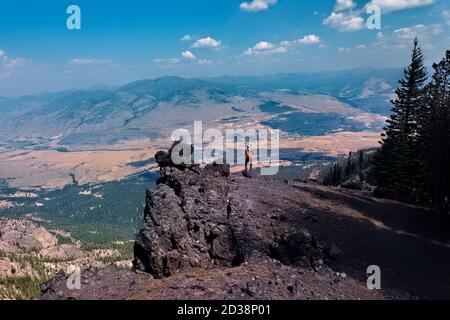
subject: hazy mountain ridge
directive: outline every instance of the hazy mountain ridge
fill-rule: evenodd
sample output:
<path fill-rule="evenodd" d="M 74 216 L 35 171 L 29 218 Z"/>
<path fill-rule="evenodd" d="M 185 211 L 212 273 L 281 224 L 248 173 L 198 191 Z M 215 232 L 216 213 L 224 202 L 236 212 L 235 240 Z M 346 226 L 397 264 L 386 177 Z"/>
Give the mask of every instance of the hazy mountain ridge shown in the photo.
<path fill-rule="evenodd" d="M 267 89 L 269 86 L 273 89 L 286 89 L 328 95 L 341 99 L 350 104 L 365 111 L 386 115 L 390 113 L 391 106 L 385 96 L 391 94 L 397 85 L 402 73 L 402 69 L 382 68 L 383 69 L 369 68 L 361 68 L 356 69 L 328 72 L 283 74 L 260 76 L 226 76 L 210 78 L 205 78 L 220 83 L 232 83 L 250 88 L 259 89 Z M 369 89 L 371 94 L 367 95 Z"/>
<path fill-rule="evenodd" d="M 0 99 L 0 109 L 4 115 L 1 120 L 0 137 L 7 141 L 24 141 L 28 140 L 45 141 L 58 140 L 60 145 L 89 144 L 111 144 L 121 140 L 161 137 L 167 135 L 163 131 L 190 124 L 196 119 L 211 123 L 221 123 L 231 119 L 235 122 L 246 123 L 250 119 L 277 128 L 279 124 L 276 118 L 291 111 L 293 122 L 305 117 L 296 113 L 298 110 L 281 109 L 278 113 L 261 111 L 260 106 L 272 102 L 283 104 L 292 100 L 292 96 L 299 97 L 319 94 L 333 97 L 343 103 L 347 103 L 350 111 L 343 115 L 332 110 L 314 110 L 317 101 L 311 101 L 307 112 L 327 114 L 322 117 L 316 116 L 325 126 L 318 134 L 322 134 L 344 130 L 357 131 L 365 128 L 354 119 L 347 118 L 351 112 L 355 116 L 358 111 L 384 115 L 391 109 L 387 98 L 391 93 L 394 86 L 393 79 L 397 79 L 396 70 L 360 69 L 347 71 L 311 74 L 293 74 L 264 76 L 222 77 L 203 79 L 172 77 L 163 77 L 151 80 L 143 80 L 132 82 L 116 88 L 93 88 L 85 90 L 72 90 L 54 93 L 47 93 L 11 99 Z M 264 96 L 263 92 L 277 92 L 285 96 L 273 101 L 270 96 Z M 315 134 L 306 128 L 301 134 L 306 135 Z"/>

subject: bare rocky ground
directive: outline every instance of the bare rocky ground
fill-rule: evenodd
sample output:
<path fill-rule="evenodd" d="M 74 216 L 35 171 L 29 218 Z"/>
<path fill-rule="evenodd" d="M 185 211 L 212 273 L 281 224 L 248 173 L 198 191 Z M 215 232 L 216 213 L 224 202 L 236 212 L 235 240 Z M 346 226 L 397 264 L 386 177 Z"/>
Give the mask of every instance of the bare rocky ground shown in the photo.
<path fill-rule="evenodd" d="M 53 279 L 42 285 L 42 299 L 407 299 L 450 298 L 450 234 L 447 227 L 434 224 L 429 213 L 418 208 L 382 199 L 375 199 L 367 194 L 305 184 L 288 184 L 260 177 L 247 178 L 239 174 L 229 174 L 229 168 L 216 166 L 198 172 L 170 168 L 164 169 L 157 189 L 148 192 L 143 226 L 136 239 L 134 270 L 122 271 L 112 268 L 90 268 L 82 271 L 81 290 L 68 290 L 66 284 L 66 275 L 60 273 Z M 366 268 L 371 265 L 379 265 L 382 273 L 382 290 L 369 291 L 366 286 Z"/>
<path fill-rule="evenodd" d="M 62 231 L 58 230 L 48 230 L 41 226 L 36 225 L 34 222 L 22 219 L 0 219 L 0 251 L 2 255 L 0 258 L 0 278 L 9 277 L 33 276 L 38 270 L 34 270 L 32 260 L 46 266 L 48 272 L 64 269 L 71 264 L 75 264 L 86 267 L 91 266 L 103 266 L 105 265 L 95 259 L 101 257 L 115 254 L 114 250 L 109 250 L 86 252 L 81 247 L 81 243 Z M 60 243 L 58 236 L 63 235 L 68 243 Z"/>
<path fill-rule="evenodd" d="M 207 300 L 211 299 L 226 300 L 281 300 L 296 299 L 300 300 L 333 299 L 370 299 L 403 298 L 408 297 L 394 292 L 385 295 L 380 292 L 370 291 L 360 282 L 348 278 L 325 267 L 320 270 L 315 270 L 289 267 L 276 260 L 268 259 L 267 256 L 255 255 L 239 266 L 234 268 L 219 267 L 207 269 L 196 268 L 191 270 L 178 272 L 169 278 L 156 279 L 148 273 L 136 271 L 123 271 L 110 267 L 104 269 L 92 268 L 82 272 L 81 285 L 81 290 L 68 290 L 66 284 L 66 276 L 62 273 L 58 274 L 54 279 L 42 286 L 44 299 L 54 300 L 69 299 L 95 300 L 99 299 L 152 300 Z"/>

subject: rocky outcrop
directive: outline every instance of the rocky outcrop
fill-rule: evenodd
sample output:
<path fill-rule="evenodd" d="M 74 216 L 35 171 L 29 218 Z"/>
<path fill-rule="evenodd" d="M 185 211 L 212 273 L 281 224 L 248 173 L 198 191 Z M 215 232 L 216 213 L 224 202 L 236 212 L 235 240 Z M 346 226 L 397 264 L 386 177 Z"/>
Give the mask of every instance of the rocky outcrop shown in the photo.
<path fill-rule="evenodd" d="M 0 251 L 6 253 L 15 253 L 25 251 L 46 249 L 55 247 L 58 242 L 56 236 L 52 234 L 42 227 L 39 227 L 30 221 L 14 219 L 0 219 Z"/>
<path fill-rule="evenodd" d="M 254 175 L 251 179 L 239 174 L 229 174 L 229 166 L 208 166 L 197 173 L 187 168 L 182 170 L 168 166 L 161 171 L 161 177 L 156 188 L 148 191 L 144 220 L 135 242 L 134 270 L 125 271 L 114 268 L 92 268 L 81 270 L 81 290 L 68 290 L 66 283 L 68 275 L 61 273 L 42 286 L 42 299 L 282 299 L 410 299 L 415 296 L 432 297 L 449 297 L 449 290 L 438 281 L 447 274 L 450 261 L 448 250 L 428 240 L 435 239 L 435 229 L 431 227 L 422 237 L 399 234 L 398 229 L 414 233 L 424 226 L 423 213 L 400 203 L 372 198 L 360 192 L 301 183 L 287 183 Z M 366 290 L 366 268 L 375 262 L 383 268 L 383 290 Z M 425 255 L 433 257 L 434 264 L 419 258 Z M 415 261 L 407 265 L 402 261 Z M 416 224 L 410 224 L 411 217 Z"/>
<path fill-rule="evenodd" d="M 256 184 L 265 183 L 262 179 L 250 184 L 249 179 L 241 176 L 230 176 L 230 168 L 226 165 L 209 165 L 197 173 L 187 170 L 181 170 L 171 167 L 162 169 L 162 174 L 156 189 L 147 192 L 144 221 L 141 229 L 137 236 L 134 248 L 134 268 L 149 273 L 159 278 L 172 275 L 179 270 L 197 267 L 204 268 L 219 266 L 233 267 L 238 266 L 256 252 L 275 258 L 286 264 L 314 267 L 328 257 L 328 246 L 318 240 L 306 230 L 292 230 L 287 223 L 283 222 L 282 212 L 278 212 L 272 207 L 263 206 L 254 198 L 257 194 Z"/>

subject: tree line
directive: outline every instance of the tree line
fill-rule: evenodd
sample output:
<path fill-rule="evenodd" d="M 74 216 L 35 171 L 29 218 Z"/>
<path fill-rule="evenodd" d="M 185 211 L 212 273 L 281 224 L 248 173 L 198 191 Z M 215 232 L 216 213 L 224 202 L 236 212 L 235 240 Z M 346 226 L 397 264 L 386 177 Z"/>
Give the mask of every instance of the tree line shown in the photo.
<path fill-rule="evenodd" d="M 378 194 L 399 200 L 431 207 L 439 217 L 448 216 L 450 205 L 450 79 L 450 49 L 446 52 L 445 57 L 438 63 L 433 64 L 433 73 L 430 79 L 424 63 L 423 53 L 416 38 L 414 43 L 410 65 L 404 71 L 403 79 L 399 81 L 400 86 L 395 92 L 397 97 L 392 102 L 393 106 L 392 113 L 382 134 L 381 145 L 374 158 L 374 176 Z"/>
<path fill-rule="evenodd" d="M 376 149 L 367 149 L 365 150 L 360 150 L 356 152 L 350 152 L 347 158 L 341 160 L 334 163 L 325 170 L 321 172 L 317 180 L 321 185 L 337 186 L 345 184 L 346 187 L 352 187 L 352 183 L 346 183 L 356 176 L 359 183 L 353 184 L 354 189 L 358 189 L 363 187 L 362 183 L 370 184 L 374 184 L 373 177 L 373 160 L 376 153 Z"/>

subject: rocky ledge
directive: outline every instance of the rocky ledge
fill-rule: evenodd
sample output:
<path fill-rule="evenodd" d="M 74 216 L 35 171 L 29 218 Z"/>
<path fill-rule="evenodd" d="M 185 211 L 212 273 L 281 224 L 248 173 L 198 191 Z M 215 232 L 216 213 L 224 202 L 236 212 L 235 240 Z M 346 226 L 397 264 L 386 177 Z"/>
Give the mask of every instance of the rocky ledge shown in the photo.
<path fill-rule="evenodd" d="M 61 272 L 42 287 L 42 299 L 284 299 L 377 299 L 408 298 L 427 292 L 432 296 L 447 296 L 447 289 L 436 286 L 428 291 L 430 278 L 434 273 L 426 263 L 409 268 L 401 263 L 414 248 L 421 248 L 430 254 L 442 257 L 441 248 L 421 237 L 411 237 L 400 234 L 394 230 L 416 231 L 414 226 L 404 224 L 404 215 L 410 217 L 410 221 L 422 221 L 422 212 L 408 206 L 384 200 L 374 200 L 366 195 L 306 184 L 289 184 L 262 177 L 231 174 L 228 165 L 212 165 L 202 168 L 163 166 L 156 188 L 147 191 L 143 223 L 136 237 L 134 248 L 134 268 L 130 270 L 92 268 L 82 271 L 82 290 L 68 290 L 66 284 L 67 275 Z M 368 290 L 366 286 L 366 270 L 373 260 L 383 267 L 383 291 Z M 442 263 L 442 275 L 450 263 L 450 251 Z M 421 231 L 433 236 L 431 228 Z M 404 272 L 399 276 L 399 268 Z M 391 212 L 389 216 L 382 213 Z"/>
<path fill-rule="evenodd" d="M 307 229 L 294 229 L 284 222 L 283 213 L 271 206 L 265 206 L 257 202 L 255 198 L 259 188 L 256 183 L 250 183 L 249 178 L 236 175 L 230 176 L 230 169 L 228 165 L 209 165 L 198 173 L 188 170 L 181 171 L 175 168 L 164 168 L 156 190 L 147 192 L 144 222 L 136 240 L 134 248 L 135 258 L 134 265 L 135 269 L 147 272 L 158 278 L 170 276 L 178 271 L 192 268 L 233 267 L 240 265 L 256 252 L 258 252 L 287 264 L 305 267 L 316 267 L 339 254 L 340 250 L 317 239 Z M 265 183 L 261 179 L 257 183 Z"/>

